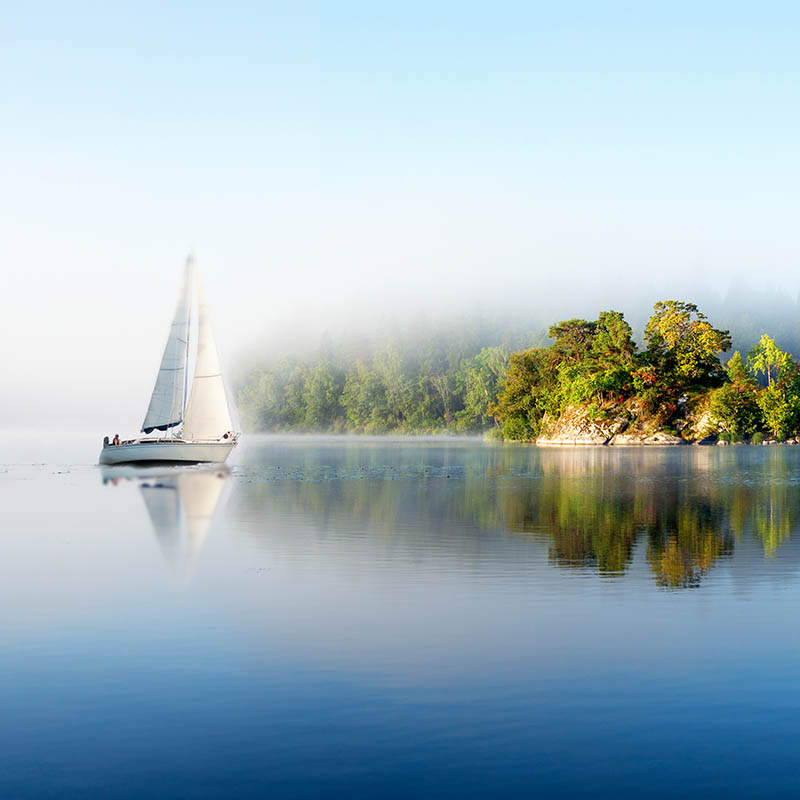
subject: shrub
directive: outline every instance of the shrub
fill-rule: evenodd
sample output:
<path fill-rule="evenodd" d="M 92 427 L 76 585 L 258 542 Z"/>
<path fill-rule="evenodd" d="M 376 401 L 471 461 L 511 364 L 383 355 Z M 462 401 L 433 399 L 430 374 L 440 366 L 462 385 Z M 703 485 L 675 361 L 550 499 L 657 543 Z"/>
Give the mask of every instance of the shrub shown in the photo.
<path fill-rule="evenodd" d="M 753 433 L 751 440 L 751 444 L 759 445 L 763 442 L 765 438 L 764 434 L 760 432 Z"/>
<path fill-rule="evenodd" d="M 528 441 L 534 436 L 534 432 L 526 422 L 518 417 L 513 417 L 503 422 L 502 429 L 502 435 L 504 439 L 514 441 Z"/>
<path fill-rule="evenodd" d="M 503 441 L 504 438 L 502 430 L 499 427 L 493 426 L 486 431 L 483 438 L 487 441 Z"/>

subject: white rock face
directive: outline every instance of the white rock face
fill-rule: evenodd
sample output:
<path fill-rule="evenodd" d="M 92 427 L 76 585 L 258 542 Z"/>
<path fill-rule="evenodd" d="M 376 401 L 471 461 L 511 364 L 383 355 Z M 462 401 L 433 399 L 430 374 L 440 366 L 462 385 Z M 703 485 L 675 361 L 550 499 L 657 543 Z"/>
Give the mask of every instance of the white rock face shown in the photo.
<path fill-rule="evenodd" d="M 541 446 L 578 445 L 605 445 L 620 430 L 624 427 L 625 423 L 623 419 L 609 420 L 592 420 L 586 408 L 575 406 L 569 406 L 556 421 L 547 417 L 543 420 L 542 433 L 535 442 Z"/>
<path fill-rule="evenodd" d="M 681 445 L 685 444 L 685 440 L 678 436 L 660 431 L 644 440 L 644 445 Z"/>
<path fill-rule="evenodd" d="M 622 433 L 616 435 L 609 440 L 608 444 L 616 446 L 640 446 L 644 444 L 644 439 L 642 436 L 634 434 L 628 434 Z"/>
<path fill-rule="evenodd" d="M 536 441 L 537 445 L 544 446 L 605 445 L 681 445 L 687 443 L 680 437 L 664 432 L 657 432 L 650 436 L 636 432 L 623 432 L 627 425 L 627 419 L 621 415 L 611 419 L 593 420 L 585 407 L 569 406 L 556 421 L 545 416 L 542 426 L 542 433 Z"/>
<path fill-rule="evenodd" d="M 701 414 L 697 418 L 694 424 L 694 428 L 698 438 L 701 438 L 718 433 L 720 430 L 720 425 L 708 409 Z"/>

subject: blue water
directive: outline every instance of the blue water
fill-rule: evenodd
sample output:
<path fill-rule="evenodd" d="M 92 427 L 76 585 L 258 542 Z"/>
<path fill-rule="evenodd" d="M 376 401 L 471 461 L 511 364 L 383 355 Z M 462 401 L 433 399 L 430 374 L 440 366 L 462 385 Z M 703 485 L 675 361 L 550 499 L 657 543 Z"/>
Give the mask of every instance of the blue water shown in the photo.
<path fill-rule="evenodd" d="M 29 464 L 21 456 L 0 467 L 0 714 L 0 797 L 329 797 L 791 797 L 798 795 L 800 636 L 800 447 L 550 450 L 476 442 L 250 437 L 227 469 L 101 470 L 61 447 Z"/>

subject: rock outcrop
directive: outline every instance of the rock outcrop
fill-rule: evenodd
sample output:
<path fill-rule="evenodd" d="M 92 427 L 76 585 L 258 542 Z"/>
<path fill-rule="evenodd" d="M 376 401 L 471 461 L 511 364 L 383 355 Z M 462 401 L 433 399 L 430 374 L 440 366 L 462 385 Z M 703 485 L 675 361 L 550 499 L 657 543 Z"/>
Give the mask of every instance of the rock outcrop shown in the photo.
<path fill-rule="evenodd" d="M 629 445 L 683 445 L 688 443 L 682 437 L 663 431 L 658 431 L 651 435 L 647 436 L 640 433 L 619 434 L 611 439 L 607 444 L 616 446 Z"/>
<path fill-rule="evenodd" d="M 535 444 L 542 446 L 607 445 L 621 446 L 674 445 L 688 444 L 685 439 L 672 433 L 654 429 L 640 421 L 632 422 L 629 409 L 621 409 L 615 414 L 601 413 L 582 406 L 568 406 L 557 419 L 544 415 L 541 433 Z"/>
<path fill-rule="evenodd" d="M 722 435 L 722 424 L 711 414 L 707 396 L 693 399 L 691 406 L 684 398 L 678 405 L 678 410 L 671 422 L 671 430 L 659 429 L 656 419 L 633 401 L 604 407 L 569 405 L 556 419 L 546 414 L 542 421 L 541 433 L 535 444 L 542 446 L 567 446 L 584 445 L 607 446 L 625 446 L 738 445 L 743 442 L 729 442 Z M 780 444 L 795 445 L 800 444 L 800 435 L 783 442 L 771 438 L 762 440 L 759 436 L 752 444 L 767 446 Z"/>
<path fill-rule="evenodd" d="M 568 406 L 556 420 L 546 414 L 542 423 L 542 432 L 535 442 L 539 445 L 547 446 L 570 445 L 605 445 L 625 427 L 628 422 L 623 415 L 610 419 L 599 419 L 591 414 L 588 408 L 580 406 Z"/>

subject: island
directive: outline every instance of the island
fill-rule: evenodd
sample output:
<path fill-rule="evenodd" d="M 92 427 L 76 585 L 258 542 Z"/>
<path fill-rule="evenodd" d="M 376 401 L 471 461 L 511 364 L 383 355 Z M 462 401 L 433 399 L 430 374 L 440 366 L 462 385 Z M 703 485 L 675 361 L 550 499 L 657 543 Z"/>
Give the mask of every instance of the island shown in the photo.
<path fill-rule="evenodd" d="M 637 345 L 633 330 L 620 311 L 603 311 L 595 320 L 571 319 L 552 324 L 545 335 L 522 337 L 486 346 L 480 334 L 467 329 L 456 336 L 430 333 L 403 341 L 390 339 L 373 348 L 327 346 L 312 359 L 288 358 L 251 370 L 238 396 L 249 430 L 385 434 L 480 433 L 491 439 L 551 445 L 656 445 L 796 442 L 800 429 L 800 366 L 765 332 L 745 356 L 731 349 L 731 332 L 714 327 L 694 303 L 666 299 L 655 303 Z"/>

